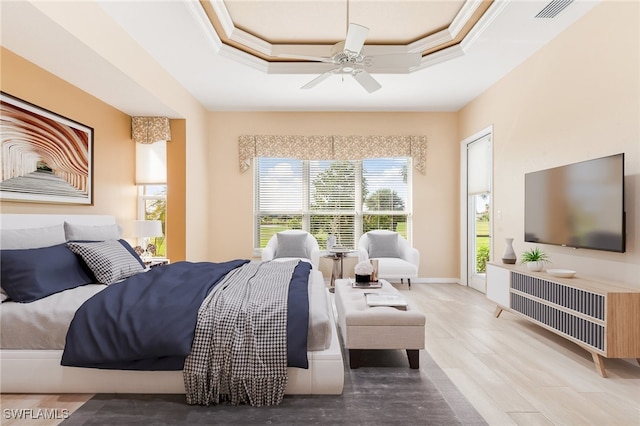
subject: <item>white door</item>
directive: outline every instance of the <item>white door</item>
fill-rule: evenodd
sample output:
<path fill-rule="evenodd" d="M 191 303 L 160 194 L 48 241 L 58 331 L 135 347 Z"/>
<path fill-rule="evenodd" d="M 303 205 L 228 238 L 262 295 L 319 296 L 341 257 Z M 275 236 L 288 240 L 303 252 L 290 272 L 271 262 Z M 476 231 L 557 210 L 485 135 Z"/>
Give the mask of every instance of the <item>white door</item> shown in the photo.
<path fill-rule="evenodd" d="M 467 220 L 466 246 L 467 282 L 470 287 L 482 292 L 486 291 L 485 279 L 486 264 L 489 259 L 492 245 L 491 237 L 492 233 L 491 218 L 491 160 L 492 154 L 491 133 L 487 133 L 473 140 L 466 144 L 467 156 L 466 212 Z"/>

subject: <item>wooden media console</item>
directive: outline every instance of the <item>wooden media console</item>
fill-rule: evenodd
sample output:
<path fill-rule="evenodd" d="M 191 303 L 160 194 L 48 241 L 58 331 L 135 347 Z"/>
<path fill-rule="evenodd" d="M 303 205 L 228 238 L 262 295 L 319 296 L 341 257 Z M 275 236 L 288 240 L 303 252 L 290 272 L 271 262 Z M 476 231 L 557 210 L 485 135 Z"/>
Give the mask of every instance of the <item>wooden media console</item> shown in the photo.
<path fill-rule="evenodd" d="M 487 264 L 486 277 L 486 297 L 498 304 L 495 313 L 496 318 L 505 309 L 537 324 L 579 345 L 591 353 L 597 371 L 605 378 L 606 374 L 603 358 L 635 358 L 640 364 L 640 290 L 627 285 L 579 277 L 571 278 L 558 278 L 543 272 L 532 272 L 524 268 L 513 265 Z"/>

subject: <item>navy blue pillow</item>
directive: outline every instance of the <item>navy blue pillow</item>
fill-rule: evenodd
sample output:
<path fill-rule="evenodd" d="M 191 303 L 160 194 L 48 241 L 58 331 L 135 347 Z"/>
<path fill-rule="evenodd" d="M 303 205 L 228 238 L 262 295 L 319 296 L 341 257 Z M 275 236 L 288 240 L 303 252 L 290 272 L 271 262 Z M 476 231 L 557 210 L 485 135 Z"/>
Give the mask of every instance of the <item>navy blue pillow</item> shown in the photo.
<path fill-rule="evenodd" d="M 0 250 L 0 280 L 2 287 L 13 301 L 26 303 L 31 302 L 62 291 L 94 282 L 86 272 L 80 258 L 75 255 L 64 243 L 62 244 L 44 248 L 30 249 Z"/>

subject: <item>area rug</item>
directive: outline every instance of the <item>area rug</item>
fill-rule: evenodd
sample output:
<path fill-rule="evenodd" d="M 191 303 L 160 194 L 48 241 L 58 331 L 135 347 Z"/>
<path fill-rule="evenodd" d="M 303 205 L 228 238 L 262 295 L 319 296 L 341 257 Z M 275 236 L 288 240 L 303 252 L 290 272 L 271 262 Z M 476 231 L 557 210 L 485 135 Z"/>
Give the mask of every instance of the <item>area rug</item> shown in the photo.
<path fill-rule="evenodd" d="M 232 406 L 221 405 L 208 407 L 187 405 L 184 395 L 97 394 L 63 422 L 62 426 L 87 425 L 124 425 L 133 424 L 156 425 L 197 425 L 201 424 L 232 425 L 276 424 L 281 425 L 309 425 L 320 424 L 343 425 L 370 425 L 393 424 L 422 425 L 485 425 L 485 421 L 451 382 L 424 350 L 420 353 L 420 370 L 409 369 L 405 351 L 367 351 L 363 358 L 363 367 L 353 370 L 346 368 L 344 391 L 342 395 L 287 395 L 279 406 L 268 407 Z"/>

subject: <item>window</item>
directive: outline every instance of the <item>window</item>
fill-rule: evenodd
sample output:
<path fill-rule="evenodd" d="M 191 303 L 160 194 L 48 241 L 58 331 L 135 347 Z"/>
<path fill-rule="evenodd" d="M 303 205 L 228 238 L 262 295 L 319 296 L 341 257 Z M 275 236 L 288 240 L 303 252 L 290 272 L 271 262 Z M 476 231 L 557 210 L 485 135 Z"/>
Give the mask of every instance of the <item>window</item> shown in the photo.
<path fill-rule="evenodd" d="M 392 158 L 370 159 L 358 161 L 277 159 L 261 157 L 255 160 L 255 239 L 257 248 L 264 248 L 272 235 L 285 229 L 303 229 L 315 236 L 322 249 L 326 248 L 327 235 L 335 235 L 337 243 L 348 248 L 355 248 L 359 237 L 365 232 L 374 229 L 384 229 L 395 230 L 406 238 L 410 233 L 411 204 L 410 195 L 411 168 L 409 158 Z"/>
<path fill-rule="evenodd" d="M 138 220 L 160 220 L 162 225 L 163 236 L 150 238 L 151 243 L 156 245 L 156 250 L 155 257 L 166 257 L 166 203 L 167 185 L 138 185 Z"/>

